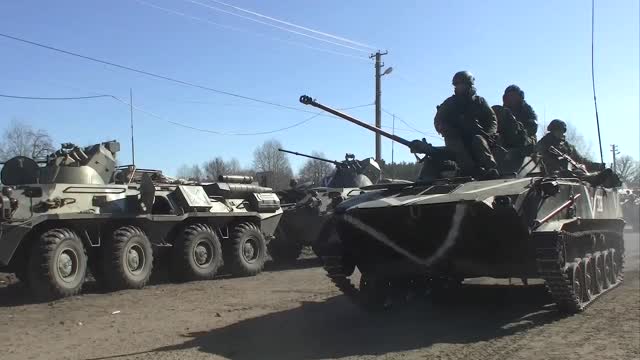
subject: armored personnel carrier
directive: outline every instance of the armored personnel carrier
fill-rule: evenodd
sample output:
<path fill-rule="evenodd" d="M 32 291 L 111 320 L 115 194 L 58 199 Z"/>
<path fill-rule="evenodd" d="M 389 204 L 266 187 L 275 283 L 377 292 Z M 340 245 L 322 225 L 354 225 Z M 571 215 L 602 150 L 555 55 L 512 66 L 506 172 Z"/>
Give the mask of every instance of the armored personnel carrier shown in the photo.
<path fill-rule="evenodd" d="M 62 148 L 47 158 L 43 166 L 26 157 L 15 157 L 5 163 L 1 173 L 2 187 L 0 198 L 0 269 L 15 273 L 39 298 L 50 299 L 74 295 L 80 292 L 89 268 L 96 281 L 111 289 L 143 288 L 148 281 L 153 267 L 154 247 L 171 247 L 171 271 L 181 280 L 213 279 L 224 260 L 233 274 L 240 276 L 253 275 L 261 271 L 265 262 L 267 241 L 272 237 L 282 213 L 277 196 L 268 188 L 251 185 L 252 178 L 233 176 L 220 177 L 219 182 L 207 184 L 187 184 L 169 180 L 156 171 L 138 170 L 133 166 L 116 168 L 116 155 L 119 150 L 119 142 L 111 141 L 82 148 L 71 144 L 63 144 Z"/>
<path fill-rule="evenodd" d="M 295 261 L 299 256 L 304 246 L 313 246 L 322 227 L 328 216 L 337 205 L 344 200 L 362 193 L 361 187 L 372 185 L 377 182 L 381 174 L 379 165 L 371 158 L 356 160 L 354 155 L 346 153 L 344 161 L 334 161 L 287 150 L 279 149 L 280 151 L 333 164 L 336 169 L 323 180 L 323 184 L 301 184 L 291 183 L 291 188 L 277 193 L 284 211 L 283 216 L 276 231 L 276 235 L 269 245 L 269 253 L 275 262 L 285 263 Z"/>
<path fill-rule="evenodd" d="M 540 172 L 537 156 L 517 158 L 502 155 L 502 178 L 490 180 L 441 176 L 445 171 L 435 163 L 447 157 L 446 149 L 436 147 L 419 140 L 409 141 L 387 133 L 315 101 L 307 96 L 301 96 L 301 102 L 324 110 L 410 147 L 413 153 L 425 153 L 423 173 L 415 183 L 370 186 L 365 194 L 344 201 L 336 207 L 321 236 L 317 247 L 329 277 L 346 294 L 363 306 L 374 308 L 385 307 L 395 296 L 417 288 L 436 292 L 444 288 L 458 286 L 464 279 L 477 277 L 543 279 L 559 309 L 569 313 L 581 311 L 595 299 L 622 283 L 624 254 L 623 231 L 625 223 L 621 218 L 617 192 L 604 186 L 601 175 L 549 177 Z M 357 267 L 361 275 L 359 288 L 352 284 L 350 278 Z"/>

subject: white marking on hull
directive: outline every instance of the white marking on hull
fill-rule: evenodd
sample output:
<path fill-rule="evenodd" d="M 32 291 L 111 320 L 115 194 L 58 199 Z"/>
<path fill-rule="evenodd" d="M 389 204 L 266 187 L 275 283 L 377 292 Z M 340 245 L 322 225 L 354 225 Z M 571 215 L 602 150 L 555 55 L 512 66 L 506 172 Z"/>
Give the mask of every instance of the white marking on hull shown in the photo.
<path fill-rule="evenodd" d="M 501 187 L 518 183 L 523 182 L 528 182 L 532 179 L 525 178 L 523 179 L 516 180 L 510 181 L 506 181 L 502 183 L 477 189 L 468 191 L 460 191 L 463 193 L 474 193 L 484 191 Z"/>
<path fill-rule="evenodd" d="M 456 205 L 455 211 L 451 221 L 450 228 L 444 241 L 440 247 L 430 257 L 423 259 L 415 255 L 398 245 L 381 232 L 356 218 L 349 215 L 342 216 L 342 219 L 346 222 L 370 235 L 372 238 L 381 242 L 417 264 L 428 267 L 434 264 L 440 258 L 444 256 L 449 249 L 453 247 L 459 235 L 462 222 L 466 212 L 466 205 L 461 203 Z"/>

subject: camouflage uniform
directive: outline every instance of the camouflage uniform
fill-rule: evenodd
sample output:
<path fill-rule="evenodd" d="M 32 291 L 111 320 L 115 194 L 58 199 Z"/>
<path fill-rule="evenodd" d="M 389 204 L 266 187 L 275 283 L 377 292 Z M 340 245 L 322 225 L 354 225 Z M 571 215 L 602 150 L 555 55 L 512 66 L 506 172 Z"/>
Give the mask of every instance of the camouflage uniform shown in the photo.
<path fill-rule="evenodd" d="M 497 127 L 497 118 L 485 99 L 475 94 L 475 89 L 471 88 L 470 94 L 465 96 L 454 95 L 445 100 L 438 108 L 434 121 L 435 128 L 444 138 L 446 147 L 455 153 L 456 162 L 464 175 L 478 174 L 478 165 L 486 170 L 496 169 L 496 162 L 490 149 L 488 137 L 496 135 Z"/>
<path fill-rule="evenodd" d="M 583 164 L 589 161 L 578 153 L 574 146 L 567 142 L 563 136 L 559 138 L 551 133 L 547 133 L 544 137 L 541 138 L 536 145 L 537 152 L 541 154 L 546 173 L 551 174 L 567 170 L 568 166 L 568 162 L 564 159 L 559 159 L 557 155 L 552 154 L 548 149 L 552 146 L 561 152 L 564 153 L 579 164 Z"/>
<path fill-rule="evenodd" d="M 532 108 L 525 100 L 525 94 L 518 85 L 510 85 L 505 90 L 503 96 L 504 108 L 509 110 L 514 117 L 522 126 L 526 132 L 528 138 L 526 144 L 536 144 L 538 126 L 536 113 Z M 506 97 L 512 93 L 517 94 L 512 102 L 508 103 Z"/>
<path fill-rule="evenodd" d="M 515 117 L 523 126 L 526 131 L 529 138 L 529 143 L 536 144 L 538 125 L 537 120 L 537 116 L 535 112 L 532 108 L 527 102 L 523 100 L 522 104 L 519 109 L 510 109 L 512 113 Z"/>
<path fill-rule="evenodd" d="M 510 109 L 499 105 L 494 105 L 492 108 L 497 117 L 497 125 L 500 144 L 507 149 L 513 149 L 526 147 L 526 146 L 531 144 L 529 136 L 522 123 L 518 121 Z"/>

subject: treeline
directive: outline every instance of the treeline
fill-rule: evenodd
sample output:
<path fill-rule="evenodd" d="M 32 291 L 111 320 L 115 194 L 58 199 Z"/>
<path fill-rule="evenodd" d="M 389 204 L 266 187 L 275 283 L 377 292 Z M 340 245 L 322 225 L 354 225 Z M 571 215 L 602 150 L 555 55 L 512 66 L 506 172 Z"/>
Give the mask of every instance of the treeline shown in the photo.
<path fill-rule="evenodd" d="M 290 181 L 294 176 L 287 154 L 277 150 L 283 147 L 280 141 L 272 139 L 265 142 L 254 150 L 253 159 L 250 166 L 242 166 L 236 158 L 225 159 L 221 157 L 216 157 L 200 165 L 196 164 L 192 165 L 184 164 L 177 171 L 176 176 L 180 178 L 197 181 L 216 181 L 220 175 L 245 175 L 254 176 L 257 180 L 266 179 L 266 185 L 277 190 L 288 188 Z M 333 165 L 317 160 L 309 159 L 301 168 L 295 178 L 299 183 L 308 182 L 320 184 L 322 179 L 333 171 Z M 315 151 L 311 154 L 318 157 L 324 157 L 324 153 Z"/>
<path fill-rule="evenodd" d="M 272 139 L 265 142 L 254 150 L 252 163 L 245 167 L 235 158 L 226 159 L 218 156 L 202 164 L 182 165 L 176 173 L 177 177 L 202 181 L 215 180 L 222 174 L 246 175 L 262 177 L 266 176 L 269 180 L 268 185 L 278 190 L 287 188 L 291 179 L 295 177 L 299 183 L 308 182 L 320 185 L 323 178 L 330 174 L 334 169 L 332 164 L 317 160 L 310 159 L 306 161 L 295 176 L 286 154 L 277 150 L 283 146 L 278 140 Z M 37 159 L 41 159 L 56 150 L 53 139 L 45 129 L 34 129 L 28 123 L 12 120 L 3 131 L 0 140 L 0 161 L 5 161 L 15 156 L 24 156 Z M 616 158 L 615 169 L 626 187 L 633 188 L 640 188 L 640 162 L 629 155 L 622 155 Z M 418 176 L 422 165 L 416 162 L 388 163 L 381 161 L 382 177 L 407 180 L 415 180 Z M 590 155 L 590 144 L 572 127 L 568 139 L 586 155 Z M 325 155 L 321 152 L 315 151 L 311 154 L 324 159 Z M 614 164 L 608 164 L 612 169 Z"/>

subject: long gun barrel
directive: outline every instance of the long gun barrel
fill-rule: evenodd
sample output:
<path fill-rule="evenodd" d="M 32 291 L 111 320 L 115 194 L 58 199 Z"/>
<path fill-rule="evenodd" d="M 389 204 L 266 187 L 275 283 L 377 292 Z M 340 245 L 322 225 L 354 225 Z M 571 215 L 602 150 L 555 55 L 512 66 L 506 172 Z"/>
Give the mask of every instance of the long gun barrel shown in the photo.
<path fill-rule="evenodd" d="M 576 161 L 572 159 L 569 155 L 561 151 L 555 147 L 554 146 L 550 146 L 548 150 L 551 154 L 558 156 L 559 158 L 563 158 L 573 166 L 576 168 L 581 170 L 587 173 L 587 171 L 586 167 L 582 164 L 577 163 Z"/>
<path fill-rule="evenodd" d="M 312 106 L 320 109 L 339 117 L 365 128 L 387 138 L 404 145 L 410 148 L 412 142 L 393 134 L 391 134 L 383 130 L 371 125 L 354 118 L 346 114 L 339 111 L 326 106 L 317 102 L 309 96 L 305 95 L 302 95 L 299 100 L 303 104 Z"/>
<path fill-rule="evenodd" d="M 321 161 L 334 164 L 335 166 L 339 166 L 343 165 L 343 164 L 337 161 L 331 160 L 326 159 L 310 155 L 300 153 L 283 149 L 278 149 L 278 151 L 279 151 L 299 156 L 310 158 L 312 159 Z"/>

